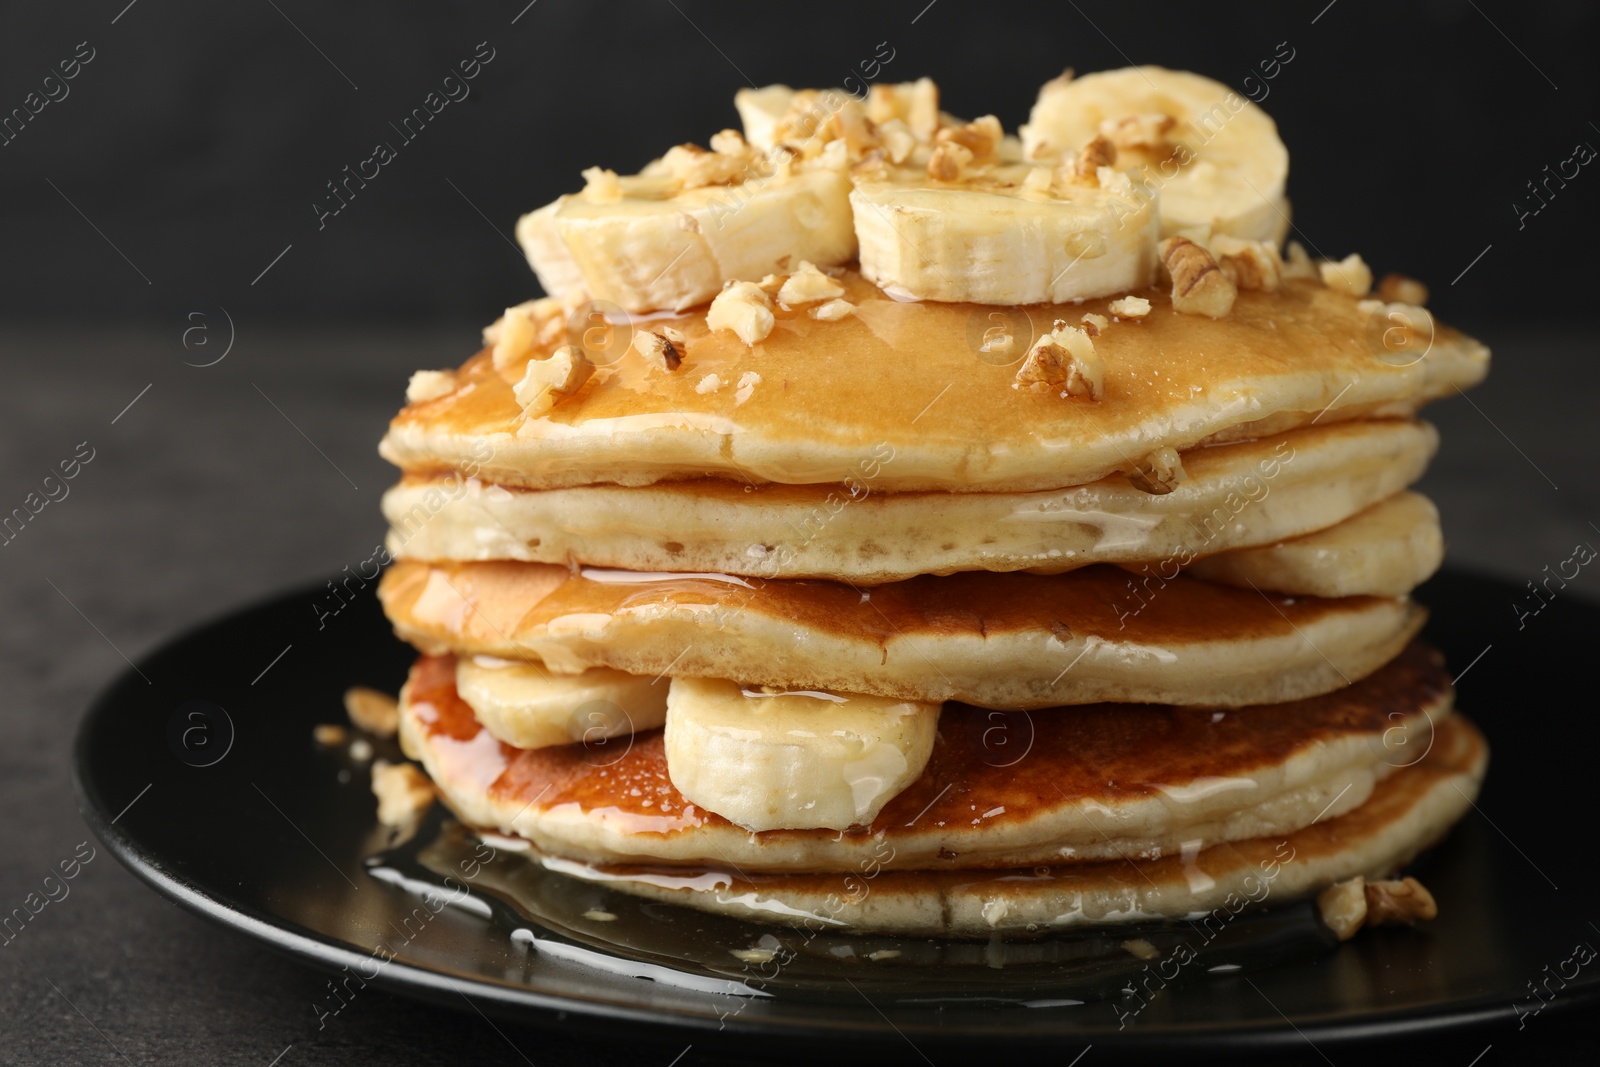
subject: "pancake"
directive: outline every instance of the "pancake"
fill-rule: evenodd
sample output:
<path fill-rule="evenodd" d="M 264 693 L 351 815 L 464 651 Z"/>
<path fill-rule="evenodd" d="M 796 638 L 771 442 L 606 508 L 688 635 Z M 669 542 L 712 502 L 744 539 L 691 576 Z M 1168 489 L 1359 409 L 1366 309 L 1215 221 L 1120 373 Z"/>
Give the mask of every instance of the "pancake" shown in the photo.
<path fill-rule="evenodd" d="M 742 874 L 726 865 L 687 871 L 661 867 L 595 866 L 537 853 L 531 855 L 553 870 L 647 898 L 766 923 L 914 936 L 980 937 L 1042 933 L 1084 925 L 1101 926 L 1166 918 L 1187 920 L 1212 933 L 1245 907 L 1282 905 L 1358 874 L 1370 879 L 1386 878 L 1441 838 L 1468 809 L 1479 789 L 1489 753 L 1480 732 L 1460 715 L 1441 721 L 1428 756 L 1385 777 L 1362 806 L 1283 836 L 1267 836 L 1153 860 L 1131 860 L 986 871 L 895 871 L 870 862 L 849 873 Z"/>
<path fill-rule="evenodd" d="M 430 564 L 401 560 L 386 571 L 378 592 L 397 634 L 422 650 L 536 659 L 566 674 L 601 665 L 637 675 L 730 678 L 748 684 L 868 694 L 931 702 L 952 700 L 1007 710 L 1112 701 L 1236 707 L 1293 700 L 1324 693 L 1365 676 L 1396 656 L 1422 624 L 1425 611 L 1409 601 L 1390 598 L 1287 598 L 1186 578 L 1139 578 L 1103 564 L 1060 575 L 966 573 L 913 579 L 862 590 L 846 583 L 584 569 L 576 574 L 552 565 L 510 562 Z"/>
<path fill-rule="evenodd" d="M 917 781 L 889 801 L 869 826 L 847 830 L 774 830 L 752 833 L 686 801 L 672 783 L 660 730 L 641 731 L 630 744 L 519 749 L 495 740 L 456 693 L 452 657 L 423 658 L 415 665 L 402 696 L 401 740 L 467 822 L 526 837 L 545 853 L 587 862 L 726 866 L 740 872 L 856 871 L 871 860 L 893 870 L 944 870 L 1026 866 L 1184 854 L 1222 842 L 1289 833 L 1360 806 L 1395 766 L 1416 760 L 1451 713 L 1452 690 L 1438 653 L 1416 642 L 1393 663 L 1355 685 L 1289 706 L 1263 706 L 1224 712 L 1156 706 L 1102 705 L 1010 716 L 957 705 L 945 706 L 930 759 Z"/>
<path fill-rule="evenodd" d="M 1424 495 L 1405 491 L 1333 527 L 1273 545 L 1230 552 L 1198 561 L 1187 573 L 1204 580 L 1285 593 L 1332 597 L 1355 595 L 1404 596 L 1436 572 L 1442 562 L 1444 547 L 1437 509 Z"/>
<path fill-rule="evenodd" d="M 1269 544 L 1332 526 L 1403 489 L 1421 475 L 1437 446 L 1437 432 L 1427 423 L 1386 420 L 1324 424 L 1258 440 L 1190 450 L 1182 457 L 1188 478 L 1167 494 L 1146 493 L 1118 474 L 1078 488 L 1027 493 L 881 493 L 865 481 L 846 486 L 745 485 L 713 478 L 628 488 L 606 485 L 534 491 L 438 474 L 408 476 L 383 497 L 390 552 L 398 558 L 429 560 L 519 560 L 653 571 L 718 572 L 767 578 L 822 577 L 871 584 L 963 570 L 1058 572 L 1101 562 L 1155 562 Z"/>
<path fill-rule="evenodd" d="M 1099 402 L 1012 389 L 1016 365 L 995 366 L 979 358 L 980 341 L 996 309 L 973 305 L 896 302 L 852 272 L 842 278 L 856 311 L 834 323 L 780 310 L 773 333 L 755 346 L 706 328 L 704 309 L 669 319 L 687 339 L 682 365 L 672 373 L 654 367 L 618 337 L 596 361 L 624 351 L 543 418 L 526 419 L 511 390 L 524 365 L 495 369 L 487 351 L 468 361 L 447 394 L 407 406 L 392 422 L 380 451 L 407 472 L 470 468 L 489 482 L 544 489 L 606 482 L 632 486 L 709 476 L 748 483 L 843 484 L 872 470 L 871 485 L 885 491 L 1025 492 L 1082 485 L 1134 467 L 1143 457 L 1164 448 L 1184 450 L 1211 439 L 1261 436 L 1308 424 L 1378 416 L 1410 416 L 1422 403 L 1477 383 L 1487 372 L 1488 352 L 1480 343 L 1440 325 L 1424 358 L 1402 363 L 1372 334 L 1372 316 L 1352 297 L 1307 281 L 1288 281 L 1278 293 L 1242 291 L 1225 320 L 1177 313 L 1164 290 L 1140 291 L 1153 305 L 1145 319 L 1112 323 L 1093 343 L 1105 366 L 1105 394 Z M 1019 327 L 1040 335 L 1058 316 L 1076 324 L 1085 313 L 1110 314 L 1104 300 L 1014 310 Z M 724 385 L 700 391 L 712 374 Z"/>

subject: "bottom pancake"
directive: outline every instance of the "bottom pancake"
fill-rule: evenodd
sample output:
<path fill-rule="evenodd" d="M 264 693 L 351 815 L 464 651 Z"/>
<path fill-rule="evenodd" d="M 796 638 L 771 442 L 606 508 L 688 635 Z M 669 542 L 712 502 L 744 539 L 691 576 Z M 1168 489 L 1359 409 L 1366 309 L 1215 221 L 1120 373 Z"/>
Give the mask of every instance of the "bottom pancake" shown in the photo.
<path fill-rule="evenodd" d="M 1048 867 L 975 871 L 902 871 L 882 869 L 892 858 L 893 846 L 883 845 L 884 854 L 845 874 L 753 874 L 721 869 L 590 865 L 534 852 L 530 854 L 549 869 L 638 896 L 756 921 L 869 934 L 945 937 L 1039 934 L 1070 927 L 1168 919 L 1186 920 L 1213 932 L 1243 909 L 1287 903 L 1359 874 L 1373 880 L 1390 875 L 1445 835 L 1475 799 L 1488 760 L 1488 747 L 1475 727 L 1457 715 L 1439 724 L 1426 757 L 1387 776 L 1357 809 L 1279 837 L 1257 838 L 1152 860 L 1122 860 Z"/>

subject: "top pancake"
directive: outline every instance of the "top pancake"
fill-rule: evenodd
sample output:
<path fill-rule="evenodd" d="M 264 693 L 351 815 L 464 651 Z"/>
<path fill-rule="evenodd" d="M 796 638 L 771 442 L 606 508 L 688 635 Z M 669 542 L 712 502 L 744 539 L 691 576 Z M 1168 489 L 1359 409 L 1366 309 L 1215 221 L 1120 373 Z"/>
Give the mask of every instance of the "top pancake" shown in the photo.
<path fill-rule="evenodd" d="M 1488 349 L 1456 331 L 1438 325 L 1423 358 L 1386 351 L 1381 326 L 1355 299 L 1307 281 L 1288 281 L 1278 293 L 1241 292 L 1229 317 L 1217 320 L 1174 312 L 1164 291 L 1143 291 L 1153 308 L 1144 319 L 1113 322 L 1093 343 L 1105 362 L 1105 395 L 1100 401 L 1011 388 L 1028 337 L 1018 335 L 1013 364 L 999 367 L 977 351 L 994 316 L 1008 317 L 1017 334 L 1047 332 L 1056 317 L 1076 324 L 1086 312 L 1110 315 L 1104 299 L 1074 305 L 1000 309 L 976 305 L 896 302 L 852 272 L 842 279 L 857 311 L 835 323 L 781 310 L 769 338 L 749 347 L 729 333 L 707 331 L 702 308 L 669 320 L 687 339 L 682 365 L 672 373 L 651 366 L 632 350 L 598 370 L 581 391 L 538 420 L 525 418 L 511 391 L 524 365 L 497 370 L 484 352 L 462 367 L 454 392 L 408 406 L 394 419 L 380 451 L 408 472 L 461 468 L 488 481 L 541 489 L 600 483 L 631 485 L 698 477 L 795 484 L 864 482 L 879 490 L 1036 491 L 1084 484 L 1131 467 L 1154 450 L 1277 432 L 1316 421 L 1409 414 L 1426 401 L 1479 382 L 1487 371 Z M 605 351 L 625 349 L 630 327 L 620 326 Z M 723 385 L 700 393 L 698 386 L 713 373 Z"/>

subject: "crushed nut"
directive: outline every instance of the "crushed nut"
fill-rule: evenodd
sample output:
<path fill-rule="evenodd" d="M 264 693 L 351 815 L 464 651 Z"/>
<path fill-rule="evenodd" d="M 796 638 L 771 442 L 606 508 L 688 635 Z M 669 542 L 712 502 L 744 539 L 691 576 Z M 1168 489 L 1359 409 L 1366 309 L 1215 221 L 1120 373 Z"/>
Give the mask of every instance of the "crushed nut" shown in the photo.
<path fill-rule="evenodd" d="M 1224 273 L 1237 289 L 1273 292 L 1281 287 L 1282 263 L 1274 245 L 1270 242 L 1245 240 L 1225 235 L 1217 235 L 1210 241 L 1210 250 Z"/>
<path fill-rule="evenodd" d="M 1378 297 L 1387 302 L 1394 302 L 1421 307 L 1426 305 L 1429 295 L 1429 288 L 1424 283 L 1400 274 L 1390 273 L 1383 278 L 1378 287 Z"/>
<path fill-rule="evenodd" d="M 1173 492 L 1187 477 L 1180 455 L 1174 448 L 1166 447 L 1153 452 L 1139 460 L 1128 476 L 1131 483 L 1144 492 L 1156 495 L 1163 495 Z"/>
<path fill-rule="evenodd" d="M 342 725 L 334 724 L 317 724 L 313 730 L 313 738 L 317 744 L 331 747 L 343 744 L 348 736 L 348 731 Z"/>
<path fill-rule="evenodd" d="M 1161 958 L 1161 951 L 1147 939 L 1137 938 L 1121 942 L 1121 947 L 1132 955 L 1141 960 L 1150 961 Z"/>
<path fill-rule="evenodd" d="M 1330 289 L 1358 298 L 1365 297 L 1372 287 L 1372 272 L 1359 254 L 1353 253 L 1340 261 L 1323 261 L 1318 266 L 1322 282 Z"/>
<path fill-rule="evenodd" d="M 939 92 L 937 85 L 929 78 L 923 77 L 911 85 L 907 121 L 914 135 L 923 142 L 931 142 L 941 124 Z"/>
<path fill-rule="evenodd" d="M 1367 916 L 1367 902 L 1365 892 L 1365 879 L 1359 875 L 1326 888 L 1317 896 L 1317 905 L 1321 919 L 1341 941 L 1349 940 L 1365 923 Z"/>
<path fill-rule="evenodd" d="M 946 127 L 938 130 L 935 136 L 936 143 L 942 144 L 957 143 L 970 151 L 975 159 L 981 160 L 993 155 L 1003 138 L 1003 128 L 995 115 L 986 115 L 958 127 Z"/>
<path fill-rule="evenodd" d="M 845 291 L 844 286 L 807 261 L 801 261 L 797 270 L 789 276 L 777 293 L 777 299 L 786 309 L 833 299 L 842 296 Z"/>
<path fill-rule="evenodd" d="M 1054 187 L 1054 172 L 1051 168 L 1043 166 L 1036 166 L 1031 169 L 1020 185 L 1023 192 L 1047 196 L 1053 195 Z"/>
<path fill-rule="evenodd" d="M 419 370 L 412 375 L 406 388 L 406 398 L 408 403 L 417 403 L 440 398 L 456 390 L 456 381 L 454 372 L 446 370 Z"/>
<path fill-rule="evenodd" d="M 1159 247 L 1161 258 L 1172 279 L 1172 305 L 1178 312 L 1220 318 L 1231 312 L 1237 291 L 1235 285 L 1222 272 L 1210 252 L 1186 238 L 1174 236 L 1163 240 Z"/>
<path fill-rule="evenodd" d="M 1439 914 L 1437 904 L 1431 893 L 1413 876 L 1398 880 L 1390 880 L 1366 883 L 1365 890 L 1367 912 L 1366 925 L 1413 924 L 1418 921 L 1431 920 Z"/>
<path fill-rule="evenodd" d="M 521 361 L 537 348 L 554 344 L 563 336 L 570 307 L 560 299 L 543 297 L 506 309 L 502 318 L 484 330 L 484 344 L 493 346 L 492 358 L 495 369 L 502 369 Z"/>
<path fill-rule="evenodd" d="M 741 405 L 749 399 L 756 387 L 762 381 L 761 374 L 754 372 L 744 372 L 738 381 L 735 393 L 735 406 Z"/>
<path fill-rule="evenodd" d="M 673 146 L 662 156 L 657 166 L 677 179 L 682 189 L 690 189 L 741 184 L 754 170 L 757 154 L 738 131 L 726 129 L 711 137 L 712 152 L 691 143 Z"/>
<path fill-rule="evenodd" d="M 527 365 L 523 377 L 514 387 L 514 395 L 526 415 L 533 419 L 549 412 L 562 399 L 576 393 L 593 374 L 595 368 L 583 353 L 573 346 L 565 344 L 547 358 L 530 360 Z"/>
<path fill-rule="evenodd" d="M 1105 119 L 1100 124 L 1098 133 L 1120 149 L 1143 148 L 1161 148 L 1170 145 L 1169 134 L 1176 124 L 1175 118 L 1167 114 L 1152 113 L 1129 116 L 1118 119 Z"/>
<path fill-rule="evenodd" d="M 973 153 L 964 146 L 954 143 L 944 143 L 936 146 L 930 156 L 926 168 L 927 174 L 934 180 L 952 182 L 959 179 L 962 169 L 973 161 Z"/>
<path fill-rule="evenodd" d="M 679 347 L 664 331 L 660 332 L 640 330 L 635 333 L 631 347 L 653 366 L 669 372 L 678 369 L 682 361 Z"/>
<path fill-rule="evenodd" d="M 835 299 L 827 302 L 814 309 L 810 313 L 811 317 L 823 321 L 833 322 L 845 318 L 855 310 L 856 305 L 844 299 Z"/>
<path fill-rule="evenodd" d="M 1117 151 L 1115 145 L 1105 137 L 1097 136 L 1081 149 L 1073 163 L 1072 178 L 1078 184 L 1099 188 L 1100 184 L 1099 168 L 1115 166 Z"/>
<path fill-rule="evenodd" d="M 713 300 L 707 312 L 706 323 L 711 330 L 730 330 L 747 345 L 753 345 L 766 338 L 775 326 L 775 320 L 767 293 L 758 285 L 743 281 L 730 282 Z"/>
<path fill-rule="evenodd" d="M 1092 313 L 1086 313 L 1080 320 L 1083 324 L 1082 328 L 1091 338 L 1099 336 L 1109 327 L 1110 322 L 1106 317 Z"/>
<path fill-rule="evenodd" d="M 1286 247 L 1285 263 L 1282 269 L 1282 277 L 1286 279 L 1292 278 L 1320 280 L 1321 275 L 1306 249 L 1299 241 L 1290 240 Z"/>
<path fill-rule="evenodd" d="M 344 705 L 348 716 L 353 724 L 363 730 L 382 737 L 393 737 L 398 730 L 398 706 L 395 698 L 375 689 L 363 687 L 352 687 L 344 693 Z"/>
<path fill-rule="evenodd" d="M 1104 365 L 1087 333 L 1060 320 L 1056 320 L 1051 331 L 1036 340 L 1015 377 L 1013 388 L 1027 388 L 1034 392 L 1057 391 L 1061 397 L 1085 395 L 1098 402 L 1104 391 Z"/>
<path fill-rule="evenodd" d="M 696 385 L 696 392 L 700 394 L 705 394 L 714 392 L 722 386 L 723 382 L 718 375 L 713 372 L 704 376 Z"/>
<path fill-rule="evenodd" d="M 377 818 L 382 825 L 400 828 L 410 823 L 430 806 L 435 796 L 434 786 L 427 776 L 412 763 L 395 763 L 379 760 L 373 763 L 371 771 L 371 788 L 378 801 Z"/>
<path fill-rule="evenodd" d="M 889 161 L 897 165 L 904 163 L 916 147 L 917 139 L 905 122 L 897 117 L 878 123 L 878 136 Z M 874 86 L 875 91 L 881 86 Z"/>
<path fill-rule="evenodd" d="M 584 196 L 593 202 L 602 203 L 619 201 L 623 195 L 621 184 L 615 171 L 598 167 L 590 167 L 581 172 L 585 181 Z"/>
<path fill-rule="evenodd" d="M 1141 318 L 1149 314 L 1152 306 L 1147 298 L 1129 296 L 1120 298 L 1111 302 L 1107 309 L 1118 318 Z"/>

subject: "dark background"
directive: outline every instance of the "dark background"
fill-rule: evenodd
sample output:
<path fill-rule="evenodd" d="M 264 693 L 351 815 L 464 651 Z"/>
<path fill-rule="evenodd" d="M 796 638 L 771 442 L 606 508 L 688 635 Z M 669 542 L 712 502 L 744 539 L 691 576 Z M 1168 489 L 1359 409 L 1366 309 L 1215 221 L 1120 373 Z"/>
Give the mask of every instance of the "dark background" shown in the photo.
<path fill-rule="evenodd" d="M 1022 122 L 1039 84 L 1069 64 L 1085 71 L 1145 61 L 1198 70 L 1236 86 L 1284 40 L 1296 51 L 1265 99 L 1292 153 L 1290 191 L 1302 236 L 1328 256 L 1360 251 L 1379 271 L 1404 270 L 1432 284 L 1437 313 L 1483 338 L 1497 353 L 1487 386 L 1429 408 L 1444 447 L 1420 487 L 1441 506 L 1451 566 L 1496 574 L 1518 591 L 1600 534 L 1596 262 L 1591 253 L 1600 187 L 1589 166 L 1519 232 L 1513 203 L 1581 140 L 1599 146 L 1595 6 L 1569 2 L 1142 4 L 858 3 L 829 5 L 548 0 L 429 6 L 300 0 L 103 1 L 0 6 L 0 118 L 87 40 L 96 57 L 0 154 L 0 510 L 7 514 L 85 440 L 96 458 L 0 555 L 0 913 L 10 910 L 86 837 L 69 777 L 73 730 L 91 695 L 177 631 L 368 558 L 383 529 L 377 497 L 395 475 L 374 450 L 411 369 L 455 365 L 475 348 L 478 328 L 537 289 L 509 233 L 517 215 L 577 186 L 590 163 L 631 170 L 669 146 L 736 123 L 731 96 L 745 81 L 834 86 L 885 40 L 896 51 L 884 78 L 936 77 L 953 112 Z M 489 1062 L 670 1064 L 684 1047 L 601 1046 L 373 995 L 321 1032 L 312 1009 L 325 977 L 189 915 L 137 883 L 105 852 L 0 955 L 0 1063 L 392 1064 Z M 1592 1024 L 1550 1017 L 1388 1050 L 1408 1062 L 1495 1064 L 1592 1060 Z M 320 233 L 312 202 L 483 41 L 496 51 L 464 104 L 451 104 Z M 1561 906 L 1599 915 L 1578 853 L 1535 858 L 1562 881 Z M 1528 712 L 1573 708 L 1571 678 L 1529 677 Z M 1550 782 L 1550 811 L 1579 819 L 1594 806 L 1589 783 Z M 1511 834 L 1504 776 L 1489 775 L 1480 813 Z M 240 648 L 237 667 L 253 677 L 279 650 Z M 1561 596 L 1596 598 L 1600 585 L 1589 568 Z M 1378 1051 L 1340 1047 L 1332 1062 L 1381 1063 Z M 1497 639 L 1484 662 L 1519 653 Z M 1482 700 L 1464 679 L 1463 706 Z M 700 1044 L 678 1066 L 705 1062 Z"/>
<path fill-rule="evenodd" d="M 241 324 L 269 318 L 488 319 L 537 289 L 509 235 L 516 216 L 581 185 L 578 170 L 594 163 L 629 172 L 670 146 L 737 124 L 731 96 L 743 84 L 837 85 L 886 40 L 895 53 L 881 79 L 935 76 L 955 114 L 996 113 L 1009 130 L 1024 121 L 1039 84 L 1070 65 L 1082 72 L 1144 62 L 1197 70 L 1237 88 L 1285 40 L 1295 53 L 1264 100 L 1292 154 L 1290 190 L 1301 235 L 1331 257 L 1359 250 L 1378 271 L 1403 270 L 1432 284 L 1438 313 L 1470 327 L 1479 316 L 1562 318 L 1583 314 L 1600 272 L 1584 241 L 1600 217 L 1587 168 L 1521 229 L 1512 203 L 1583 140 L 1599 147 L 1595 5 L 1568 0 L 1394 2 L 1155 4 L 1063 3 L 1012 5 L 961 0 L 784 4 L 539 0 L 511 25 L 528 0 L 454 5 L 246 0 L 227 4 L 139 0 L 111 24 L 128 0 L 7 6 L 0 30 L 0 108 L 7 114 L 84 40 L 97 58 L 0 153 L 0 230 L 7 316 L 177 320 L 196 307 L 225 305 Z M 482 41 L 495 51 L 465 103 L 448 105 L 414 142 L 402 146 L 390 129 Z M 380 140 L 396 141 L 400 155 L 320 232 L 312 203 Z M 287 245 L 294 246 L 258 284 L 250 283 Z M 1455 287 L 1449 284 L 1489 245 L 1494 247 Z"/>

